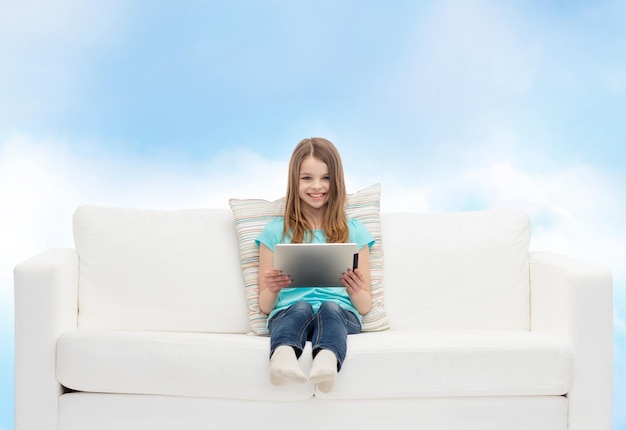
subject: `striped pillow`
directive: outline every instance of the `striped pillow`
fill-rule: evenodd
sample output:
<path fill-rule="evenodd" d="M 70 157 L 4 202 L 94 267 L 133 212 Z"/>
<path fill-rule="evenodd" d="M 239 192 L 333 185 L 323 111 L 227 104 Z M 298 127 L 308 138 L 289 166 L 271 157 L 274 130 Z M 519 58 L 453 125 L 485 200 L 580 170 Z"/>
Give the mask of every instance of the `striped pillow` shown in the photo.
<path fill-rule="evenodd" d="M 248 309 L 249 322 L 252 333 L 258 335 L 267 335 L 266 321 L 268 317 L 259 309 L 258 296 L 258 249 L 255 240 L 268 222 L 274 218 L 284 216 L 284 198 L 273 201 L 258 199 L 230 199 L 229 204 L 235 219 L 236 230 L 239 242 L 240 260 L 245 287 L 245 293 Z M 381 188 L 380 184 L 375 184 L 352 194 L 348 194 L 345 209 L 348 218 L 358 218 L 374 237 L 375 243 L 370 249 L 370 260 L 372 308 L 363 318 L 362 331 L 377 331 L 389 329 L 389 325 L 383 304 L 384 300 L 382 280 L 383 262 L 382 239 L 379 213 Z"/>

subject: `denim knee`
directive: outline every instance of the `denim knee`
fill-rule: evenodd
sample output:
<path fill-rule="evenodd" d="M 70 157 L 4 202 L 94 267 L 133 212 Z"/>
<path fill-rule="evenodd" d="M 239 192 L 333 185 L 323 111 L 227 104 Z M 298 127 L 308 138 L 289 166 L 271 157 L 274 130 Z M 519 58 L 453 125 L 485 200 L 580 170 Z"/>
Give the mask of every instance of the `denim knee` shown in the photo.
<path fill-rule="evenodd" d="M 339 316 L 343 315 L 343 311 L 342 309 L 337 303 L 328 301 L 323 303 L 322 303 L 318 311 L 318 312 L 325 313 L 330 313 L 335 314 Z"/>
<path fill-rule="evenodd" d="M 291 311 L 302 312 L 306 312 L 307 314 L 311 314 L 313 313 L 313 309 L 312 305 L 308 302 L 304 301 L 300 301 L 295 303 L 289 307 L 290 313 Z"/>

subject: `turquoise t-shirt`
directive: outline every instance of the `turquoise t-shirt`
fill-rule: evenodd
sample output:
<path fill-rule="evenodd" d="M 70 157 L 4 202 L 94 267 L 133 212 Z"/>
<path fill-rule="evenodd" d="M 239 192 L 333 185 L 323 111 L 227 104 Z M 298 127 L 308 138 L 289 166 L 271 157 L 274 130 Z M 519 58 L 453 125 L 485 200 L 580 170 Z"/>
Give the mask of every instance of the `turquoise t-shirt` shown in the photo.
<path fill-rule="evenodd" d="M 323 302 L 332 301 L 336 303 L 342 308 L 352 312 L 361 320 L 361 316 L 353 304 L 345 288 L 327 287 L 300 287 L 298 288 L 283 288 L 279 294 L 276 305 L 269 315 L 268 320 L 279 311 L 286 308 L 299 301 L 305 301 L 311 304 L 316 313 Z M 273 252 L 275 244 L 291 241 L 287 238 L 283 241 L 284 218 L 280 217 L 269 222 L 256 240 L 258 247 L 262 243 Z M 359 251 L 364 246 L 371 247 L 375 241 L 372 235 L 358 219 L 348 219 L 349 241 L 358 245 Z M 315 230 L 312 243 L 326 243 L 326 239 L 323 230 Z"/>

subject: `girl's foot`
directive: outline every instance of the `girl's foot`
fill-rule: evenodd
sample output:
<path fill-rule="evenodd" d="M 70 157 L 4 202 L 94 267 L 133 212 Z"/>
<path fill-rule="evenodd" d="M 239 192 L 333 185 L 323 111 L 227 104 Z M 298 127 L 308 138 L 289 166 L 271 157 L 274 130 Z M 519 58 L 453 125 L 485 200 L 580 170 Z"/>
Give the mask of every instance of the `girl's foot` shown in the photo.
<path fill-rule="evenodd" d="M 270 360 L 270 382 L 274 385 L 280 385 L 287 381 L 299 383 L 305 383 L 307 380 L 306 376 L 302 371 L 299 365 L 294 349 L 291 346 L 283 345 L 275 349 Z"/>
<path fill-rule="evenodd" d="M 337 375 L 337 360 L 335 355 L 331 350 L 324 349 L 319 351 L 313 361 L 313 364 L 309 376 L 309 381 L 316 383 L 319 390 L 324 393 L 327 393 L 331 391 L 334 385 L 335 379 Z"/>

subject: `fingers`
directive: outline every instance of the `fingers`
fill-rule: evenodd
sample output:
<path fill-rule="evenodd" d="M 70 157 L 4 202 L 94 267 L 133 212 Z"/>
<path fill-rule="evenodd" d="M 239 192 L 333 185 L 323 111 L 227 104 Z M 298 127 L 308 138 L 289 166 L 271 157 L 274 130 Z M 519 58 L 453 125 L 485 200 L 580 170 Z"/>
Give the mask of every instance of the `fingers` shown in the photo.
<path fill-rule="evenodd" d="M 363 288 L 364 282 L 363 277 L 358 268 L 354 270 L 350 269 L 343 273 L 342 279 L 342 283 L 347 289 L 349 293 L 354 293 L 359 291 Z"/>
<path fill-rule="evenodd" d="M 263 273 L 263 280 L 264 286 L 268 289 L 273 292 L 277 292 L 291 284 L 291 280 L 288 275 L 284 274 L 279 270 L 270 270 Z"/>

